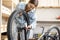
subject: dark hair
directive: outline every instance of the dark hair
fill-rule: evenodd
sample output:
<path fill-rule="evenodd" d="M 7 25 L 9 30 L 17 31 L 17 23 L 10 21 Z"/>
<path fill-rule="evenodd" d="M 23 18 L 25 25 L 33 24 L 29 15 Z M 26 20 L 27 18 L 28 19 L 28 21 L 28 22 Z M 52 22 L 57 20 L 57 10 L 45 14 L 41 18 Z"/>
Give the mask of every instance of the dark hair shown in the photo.
<path fill-rule="evenodd" d="M 36 6 L 38 6 L 38 0 L 30 0 L 29 3 L 31 3 L 35 5 Z"/>

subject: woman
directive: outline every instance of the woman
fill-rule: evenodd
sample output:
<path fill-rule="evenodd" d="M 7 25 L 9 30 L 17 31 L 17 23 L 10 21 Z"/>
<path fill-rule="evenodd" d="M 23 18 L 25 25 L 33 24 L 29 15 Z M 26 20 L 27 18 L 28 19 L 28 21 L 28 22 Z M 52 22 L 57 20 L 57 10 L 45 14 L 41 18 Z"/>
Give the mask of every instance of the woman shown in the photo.
<path fill-rule="evenodd" d="M 22 3 L 18 4 L 16 9 L 20 9 L 24 10 L 27 15 L 28 13 L 29 19 L 29 25 L 26 21 L 25 24 L 26 30 L 28 30 L 27 35 L 29 40 L 30 39 L 33 37 L 33 30 L 36 26 L 36 21 L 35 10 L 38 4 L 38 0 L 31 0 L 26 4 Z M 23 26 L 24 21 L 22 24 Z M 28 26 L 26 26 L 27 23 Z M 20 14 L 21 16 L 21 13 Z"/>
<path fill-rule="evenodd" d="M 31 0 L 27 4 L 24 4 L 24 3 L 20 3 L 17 5 L 17 7 L 16 7 L 16 11 L 20 11 L 20 14 L 14 18 L 17 20 L 15 21 L 17 23 L 17 28 L 15 27 L 13 28 L 12 36 L 11 37 L 13 38 L 11 40 L 17 40 L 17 37 L 18 35 L 17 35 L 17 30 L 24 27 L 27 30 L 27 37 L 29 39 L 33 38 L 33 30 L 34 30 L 34 28 L 36 28 L 36 16 L 35 16 L 35 10 L 38 4 L 38 0 Z M 24 33 L 24 30 L 22 30 L 22 32 L 20 32 L 21 35 L 20 35 L 21 36 L 21 40 L 24 40 L 24 34 L 23 33 Z M 23 14 L 25 14 L 23 15 Z M 26 15 L 24 16 L 24 15 Z M 11 38 L 9 37 L 9 38 Z M 21 11 L 22 10 L 22 11 Z M 26 16 L 26 17 L 25 16 Z M 10 34 L 11 34 L 11 33 Z"/>

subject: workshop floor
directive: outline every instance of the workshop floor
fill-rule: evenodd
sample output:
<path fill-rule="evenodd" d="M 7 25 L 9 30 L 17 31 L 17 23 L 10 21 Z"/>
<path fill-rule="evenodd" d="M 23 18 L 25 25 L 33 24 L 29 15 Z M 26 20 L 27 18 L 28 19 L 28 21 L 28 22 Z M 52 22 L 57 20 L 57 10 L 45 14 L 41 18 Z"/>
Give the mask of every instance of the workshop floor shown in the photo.
<path fill-rule="evenodd" d="M 8 40 L 7 33 L 5 32 L 6 33 L 2 33 L 1 36 L 1 40 Z M 34 38 L 30 39 L 28 40 L 38 40 Z"/>
<path fill-rule="evenodd" d="M 1 40 L 8 40 L 7 35 L 1 35 Z"/>
<path fill-rule="evenodd" d="M 1 35 L 1 40 L 8 40 L 7 35 Z M 31 40 L 37 40 L 35 39 L 28 39 Z"/>

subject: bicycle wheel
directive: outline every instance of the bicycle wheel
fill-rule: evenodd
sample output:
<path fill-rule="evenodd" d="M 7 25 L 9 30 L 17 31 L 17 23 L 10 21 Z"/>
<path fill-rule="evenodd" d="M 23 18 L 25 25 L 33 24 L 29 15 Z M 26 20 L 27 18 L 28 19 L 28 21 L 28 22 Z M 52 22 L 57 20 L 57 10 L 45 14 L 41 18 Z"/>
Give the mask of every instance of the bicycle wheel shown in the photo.
<path fill-rule="evenodd" d="M 7 28 L 8 40 L 18 40 L 18 32 L 17 25 L 15 21 L 16 21 L 15 18 L 18 14 L 19 16 L 19 14 L 21 11 L 22 10 L 18 11 L 20 10 L 14 10 L 9 18 L 7 26 Z"/>

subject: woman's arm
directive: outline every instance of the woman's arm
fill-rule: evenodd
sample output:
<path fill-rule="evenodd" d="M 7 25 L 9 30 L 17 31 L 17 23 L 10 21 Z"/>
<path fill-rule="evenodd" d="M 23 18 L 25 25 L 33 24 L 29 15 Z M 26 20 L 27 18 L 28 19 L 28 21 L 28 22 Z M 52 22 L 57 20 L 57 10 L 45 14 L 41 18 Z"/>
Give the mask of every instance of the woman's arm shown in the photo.
<path fill-rule="evenodd" d="M 33 22 L 27 27 L 30 27 L 32 29 L 36 28 L 36 21 L 37 23 L 36 18 L 37 18 L 36 15 L 36 13 L 32 18 Z"/>
<path fill-rule="evenodd" d="M 23 16 L 22 17 L 22 12 L 21 12 L 17 13 L 17 15 L 15 17 L 16 22 L 20 24 L 23 24 L 22 20 Z"/>

